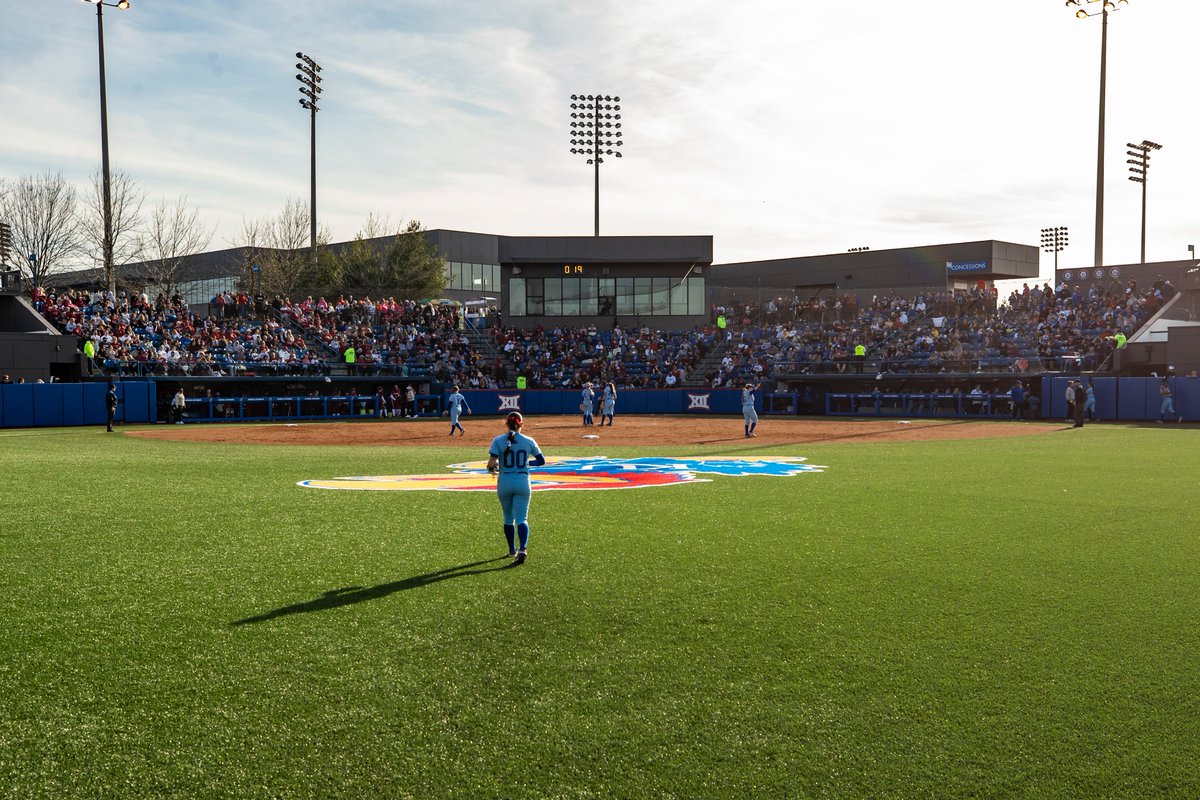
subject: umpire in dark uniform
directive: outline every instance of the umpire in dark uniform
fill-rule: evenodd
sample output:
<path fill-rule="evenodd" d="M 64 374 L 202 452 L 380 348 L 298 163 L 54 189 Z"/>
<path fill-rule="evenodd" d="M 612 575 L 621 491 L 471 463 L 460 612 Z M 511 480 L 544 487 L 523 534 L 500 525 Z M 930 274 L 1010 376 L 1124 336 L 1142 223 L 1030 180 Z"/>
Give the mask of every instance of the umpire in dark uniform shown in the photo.
<path fill-rule="evenodd" d="M 1074 381 L 1074 402 L 1072 408 L 1074 420 L 1073 427 L 1080 428 L 1084 426 L 1085 389 L 1082 380 Z"/>
<path fill-rule="evenodd" d="M 115 414 L 118 402 L 116 387 L 114 383 L 109 382 L 105 400 L 107 412 L 107 432 L 113 432 L 113 426 Z"/>

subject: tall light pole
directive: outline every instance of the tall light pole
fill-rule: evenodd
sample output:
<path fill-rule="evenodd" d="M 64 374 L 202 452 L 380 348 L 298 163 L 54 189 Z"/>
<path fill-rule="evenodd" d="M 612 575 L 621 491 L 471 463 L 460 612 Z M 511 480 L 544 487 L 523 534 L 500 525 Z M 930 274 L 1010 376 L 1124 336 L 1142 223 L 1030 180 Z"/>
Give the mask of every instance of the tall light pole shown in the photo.
<path fill-rule="evenodd" d="M 1127 4 L 1128 0 L 1083 0 L 1066 0 L 1066 7 L 1076 7 L 1076 17 L 1084 19 L 1100 15 L 1102 22 L 1102 40 L 1100 66 L 1099 113 L 1098 132 L 1095 243 L 1095 267 L 1103 266 L 1103 230 L 1104 184 L 1105 120 L 1107 27 L 1109 13 L 1116 11 L 1119 7 Z M 1081 4 L 1101 3 L 1101 9 L 1097 12 L 1089 12 Z"/>
<path fill-rule="evenodd" d="M 608 155 L 621 159 L 622 136 L 620 118 L 620 97 L 596 95 L 572 95 L 571 120 L 571 153 L 588 156 L 587 164 L 595 166 L 595 237 L 600 235 L 599 165 L 604 161 L 603 156 Z"/>
<path fill-rule="evenodd" d="M 1054 252 L 1054 268 L 1057 273 L 1058 266 L 1058 253 L 1064 249 L 1068 244 L 1068 229 L 1065 225 L 1060 227 L 1046 228 L 1041 229 L 1041 244 L 1044 252 Z"/>
<path fill-rule="evenodd" d="M 1146 264 L 1146 217 L 1148 173 L 1151 151 L 1161 149 L 1161 145 L 1149 140 L 1144 140 L 1141 144 L 1127 143 L 1128 150 L 1127 155 L 1135 157 L 1127 160 L 1130 173 L 1129 180 L 1140 183 L 1142 187 L 1141 238 L 1140 263 Z"/>
<path fill-rule="evenodd" d="M 121 0 L 115 3 L 107 3 L 102 0 L 83 0 L 96 5 L 98 38 L 102 163 L 102 197 L 103 231 L 102 256 L 106 287 L 109 292 L 115 292 L 115 278 L 113 260 L 114 246 L 112 224 L 110 160 L 109 153 L 105 61 L 103 26 L 103 9 L 105 5 L 127 11 L 131 4 L 128 0 Z"/>
<path fill-rule="evenodd" d="M 302 84 L 299 90 L 304 96 L 299 102 L 302 107 L 310 111 L 311 119 L 310 170 L 310 196 L 311 256 L 314 269 L 317 264 L 317 224 L 316 201 L 316 115 L 319 110 L 318 101 L 322 90 L 320 86 L 322 79 L 319 74 L 323 70 L 320 65 L 304 53 L 297 51 L 296 56 L 300 61 L 295 65 L 301 72 L 296 75 L 296 79 Z"/>

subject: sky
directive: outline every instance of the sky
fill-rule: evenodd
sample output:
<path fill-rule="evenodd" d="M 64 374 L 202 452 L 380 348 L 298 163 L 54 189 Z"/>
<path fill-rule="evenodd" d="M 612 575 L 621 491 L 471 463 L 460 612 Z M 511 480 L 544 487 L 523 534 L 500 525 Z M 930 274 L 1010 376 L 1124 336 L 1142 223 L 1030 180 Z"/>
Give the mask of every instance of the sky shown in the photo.
<path fill-rule="evenodd" d="M 1068 225 L 1071 245 L 1059 256 L 1063 268 L 1093 264 L 1101 19 L 1080 20 L 1061 0 L 748 0 L 725 2 L 506 0 L 321 0 L 132 0 L 130 10 L 104 10 L 111 159 L 148 189 L 151 203 L 185 196 L 215 233 L 213 249 L 234 244 L 245 220 L 270 215 L 309 192 L 309 117 L 300 106 L 294 53 L 304 50 L 324 67 L 317 140 L 318 217 L 335 241 L 352 238 L 370 214 L 442 228 L 510 235 L 592 235 L 594 174 L 584 157 L 570 154 L 571 94 L 620 95 L 625 155 L 600 167 L 602 235 L 713 235 L 715 263 L 991 239 L 1038 245 L 1041 228 Z M 1200 2 L 1130 0 L 1109 20 L 1104 262 L 1118 264 L 1139 261 L 1141 186 L 1129 181 L 1124 144 L 1149 139 L 1164 145 L 1151 159 L 1146 260 L 1186 258 L 1188 244 L 1200 245 L 1200 214 L 1191 192 L 1200 179 L 1195 50 Z M 0 178 L 59 171 L 83 188 L 100 161 L 96 7 L 80 0 L 28 0 L 0 4 Z M 1051 254 L 1043 254 L 1043 275 L 1052 275 Z"/>

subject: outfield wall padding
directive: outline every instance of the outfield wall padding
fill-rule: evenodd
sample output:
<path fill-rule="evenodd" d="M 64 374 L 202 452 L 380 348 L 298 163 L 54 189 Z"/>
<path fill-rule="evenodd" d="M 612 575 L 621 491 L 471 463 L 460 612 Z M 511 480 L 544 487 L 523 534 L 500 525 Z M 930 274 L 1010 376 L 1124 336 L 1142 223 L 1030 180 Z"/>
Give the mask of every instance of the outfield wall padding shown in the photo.
<path fill-rule="evenodd" d="M 0 427 L 49 427 L 105 424 L 105 382 L 91 382 L 79 384 L 0 384 Z M 684 388 L 680 389 L 632 389 L 619 391 L 615 414 L 741 414 L 741 389 Z M 513 410 L 535 415 L 578 415 L 582 395 L 579 388 L 560 390 L 468 390 L 463 393 L 475 414 L 494 415 Z M 1160 410 L 1159 378 L 1103 378 L 1087 379 L 1095 385 L 1098 416 L 1104 420 L 1154 420 Z M 149 380 L 117 382 L 119 402 L 116 418 L 118 422 L 149 423 L 158 421 L 159 404 L 155 382 Z M 1200 421 L 1200 378 L 1171 378 L 1177 414 L 1189 421 Z M 1046 377 L 1041 381 L 1042 418 L 1066 419 L 1065 377 Z M 310 398 L 293 397 L 276 405 L 262 397 L 257 401 L 273 418 L 286 419 L 300 414 L 301 402 Z M 420 395 L 425 413 L 435 413 L 444 408 L 445 395 Z M 901 405 L 881 403 L 878 415 L 911 413 Z M 220 386 L 232 397 L 245 390 L 245 385 L 233 380 Z M 1005 400 L 993 398 L 995 415 L 1006 414 Z M 756 409 L 763 413 L 763 399 L 760 392 L 755 397 Z M 596 393 L 594 413 L 600 415 L 600 392 Z M 239 408 L 252 401 L 240 396 L 235 398 Z M 855 409 L 856 414 L 870 413 L 870 409 Z M 190 406 L 202 398 L 189 398 Z M 902 398 L 888 393 L 885 398 Z"/>
<path fill-rule="evenodd" d="M 636 389 L 618 390 L 615 414 L 741 414 L 741 389 L 725 389 L 685 388 L 681 389 Z M 580 389 L 563 390 L 466 390 L 462 392 L 473 412 L 477 414 L 496 414 L 516 409 L 524 414 L 581 415 L 582 394 Z M 596 392 L 593 404 L 594 414 L 600 415 L 602 389 Z M 755 409 L 762 410 L 762 397 L 756 394 Z"/>
<path fill-rule="evenodd" d="M 107 384 L 95 383 L 0 384 L 0 427 L 8 428 L 31 427 L 62 427 L 105 424 L 107 419 L 105 400 Z M 150 382 L 117 382 L 118 406 L 115 420 L 133 423 L 156 422 L 155 395 L 154 385 Z"/>

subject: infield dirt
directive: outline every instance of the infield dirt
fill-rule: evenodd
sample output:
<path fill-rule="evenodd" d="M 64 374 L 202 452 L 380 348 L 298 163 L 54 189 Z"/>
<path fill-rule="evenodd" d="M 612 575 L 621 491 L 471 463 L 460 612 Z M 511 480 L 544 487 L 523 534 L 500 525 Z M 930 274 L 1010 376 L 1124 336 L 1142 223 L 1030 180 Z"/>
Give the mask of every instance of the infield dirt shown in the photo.
<path fill-rule="evenodd" d="M 592 445 L 603 446 L 711 445 L 753 441 L 758 446 L 795 443 L 888 442 L 1003 438 L 1053 433 L 1071 427 L 1062 423 L 977 420 L 931 420 L 927 419 L 849 420 L 767 418 L 760 422 L 753 440 L 744 437 L 741 419 L 729 417 L 634 416 L 619 418 L 615 427 L 583 426 L 576 418 L 556 416 L 528 416 L 524 431 L 544 447 Z M 336 422 L 189 425 L 130 431 L 127 436 L 183 441 L 248 444 L 480 447 L 505 430 L 500 416 L 463 416 L 466 435 L 448 436 L 449 421 L 436 419 L 412 420 L 395 419 Z"/>

